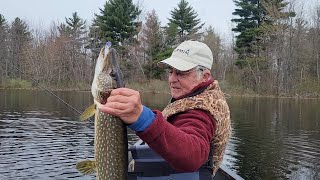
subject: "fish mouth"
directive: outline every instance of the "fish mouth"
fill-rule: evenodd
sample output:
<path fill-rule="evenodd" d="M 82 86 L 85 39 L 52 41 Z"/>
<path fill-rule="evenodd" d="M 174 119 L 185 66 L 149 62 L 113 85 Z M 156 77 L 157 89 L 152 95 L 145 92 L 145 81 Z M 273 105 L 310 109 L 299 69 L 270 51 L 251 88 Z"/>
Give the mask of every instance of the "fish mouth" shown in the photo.
<path fill-rule="evenodd" d="M 120 70 L 118 62 L 116 60 L 116 53 L 114 49 L 110 49 L 106 55 L 103 54 L 104 50 L 105 49 L 102 49 L 98 58 L 97 65 L 96 63 L 95 76 L 92 85 L 91 91 L 93 96 L 95 100 L 104 105 L 107 101 L 108 96 L 109 97 L 112 90 L 120 87 L 124 87 L 121 70 Z"/>

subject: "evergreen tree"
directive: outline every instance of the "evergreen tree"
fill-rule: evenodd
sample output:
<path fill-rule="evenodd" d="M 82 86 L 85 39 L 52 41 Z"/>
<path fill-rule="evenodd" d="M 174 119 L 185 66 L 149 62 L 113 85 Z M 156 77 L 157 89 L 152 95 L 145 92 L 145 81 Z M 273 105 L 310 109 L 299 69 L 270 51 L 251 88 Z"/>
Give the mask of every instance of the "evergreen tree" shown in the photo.
<path fill-rule="evenodd" d="M 137 30 L 139 23 L 137 19 L 141 12 L 141 11 L 137 6 L 132 3 L 132 0 L 110 0 L 105 2 L 104 9 L 100 9 L 101 15 L 97 15 L 93 25 L 99 27 L 99 38 L 104 42 L 111 41 L 113 45 L 129 44 L 133 41 L 133 37 L 138 33 Z"/>
<path fill-rule="evenodd" d="M 85 35 L 87 31 L 86 30 L 86 21 L 80 18 L 77 14 L 77 12 L 74 12 L 71 18 L 66 18 L 66 23 L 70 30 L 71 35 L 72 39 L 76 41 L 78 43 L 83 43 L 83 38 Z"/>
<path fill-rule="evenodd" d="M 87 40 L 87 38 L 86 21 L 82 19 L 78 16 L 77 12 L 74 12 L 71 18 L 66 18 L 66 23 L 68 27 L 70 30 L 72 42 L 73 47 L 74 46 L 73 50 L 74 49 L 78 51 L 77 53 L 81 53 L 84 54 L 84 47 Z"/>
<path fill-rule="evenodd" d="M 172 22 L 169 22 L 167 27 L 165 29 L 165 44 L 168 46 L 174 47 L 177 44 L 179 44 L 178 35 L 179 32 L 178 25 Z"/>
<path fill-rule="evenodd" d="M 62 23 L 58 26 L 59 36 L 60 37 L 69 37 L 71 39 L 72 30 L 71 29 L 67 24 L 63 23 Z"/>
<path fill-rule="evenodd" d="M 13 21 L 9 30 L 9 55 L 11 63 L 16 67 L 10 67 L 10 77 L 15 78 L 22 78 L 22 74 L 17 69 L 17 68 L 22 71 L 24 70 L 23 67 L 24 56 L 23 55 L 25 49 L 29 46 L 32 39 L 31 33 L 25 21 L 23 21 L 19 18 L 15 18 L 15 20 Z"/>
<path fill-rule="evenodd" d="M 85 75 L 85 65 L 86 59 L 85 44 L 87 40 L 86 33 L 87 33 L 86 26 L 86 21 L 82 19 L 78 16 L 77 12 L 73 12 L 71 17 L 65 19 L 65 23 L 61 23 L 58 28 L 60 36 L 57 38 L 59 44 L 62 44 L 59 47 L 60 54 L 58 55 L 61 62 L 60 67 L 65 74 L 61 74 L 63 78 L 61 82 L 66 81 L 72 82 L 77 79 L 84 79 Z"/>
<path fill-rule="evenodd" d="M 288 17 L 294 16 L 294 12 L 284 12 L 284 8 L 289 4 L 283 1 L 285 0 L 234 0 L 235 4 L 238 8 L 232 14 L 240 17 L 232 19 L 232 22 L 236 22 L 237 26 L 231 30 L 240 34 L 237 35 L 235 51 L 240 55 L 237 63 L 240 67 L 244 67 L 246 63 L 243 60 L 247 58 L 260 56 L 259 52 L 264 49 L 264 48 L 260 41 L 264 35 L 266 27 L 274 26 L 275 22 Z M 273 13 L 277 13 L 276 18 Z"/>
<path fill-rule="evenodd" d="M 189 4 L 186 0 L 182 0 L 178 3 L 178 7 L 173 9 L 170 13 L 172 18 L 169 18 L 170 23 L 175 23 L 178 27 L 178 29 L 179 41 L 182 42 L 188 39 L 192 38 L 196 38 L 199 36 L 198 32 L 202 27 L 205 23 L 200 23 L 200 19 L 197 19 L 198 15 L 195 11 Z"/>
<path fill-rule="evenodd" d="M 65 18 L 66 22 L 65 23 L 61 23 L 59 27 L 58 28 L 60 36 L 61 37 L 65 39 L 70 39 L 68 40 L 73 46 L 77 46 L 74 48 L 77 49 L 81 50 L 81 49 L 84 44 L 85 43 L 87 30 L 86 29 L 86 21 L 82 19 L 78 16 L 77 12 L 74 12 L 70 18 Z"/>
<path fill-rule="evenodd" d="M 0 15 L 0 26 L 1 30 L 7 29 L 8 27 L 5 17 L 1 14 Z"/>
<path fill-rule="evenodd" d="M 260 86 L 262 78 L 268 69 L 270 64 L 269 60 L 265 51 L 268 49 L 268 45 L 273 44 L 269 42 L 276 37 L 272 34 L 275 34 L 276 26 L 282 23 L 284 18 L 285 19 L 295 14 L 291 12 L 284 12 L 284 8 L 288 5 L 282 0 L 234 0 L 235 3 L 239 8 L 232 14 L 240 17 L 231 20 L 237 23 L 237 27 L 232 29 L 232 30 L 239 33 L 237 36 L 235 49 L 239 56 L 236 62 L 236 65 L 243 69 L 243 79 L 246 86 L 252 86 L 258 93 L 261 89 Z"/>
<path fill-rule="evenodd" d="M 238 7 L 232 14 L 240 17 L 232 19 L 232 22 L 238 23 L 236 27 L 231 30 L 239 33 L 236 40 L 236 46 L 235 51 L 239 54 L 239 58 L 242 59 L 247 56 L 249 56 L 254 53 L 254 52 L 251 46 L 259 32 L 258 28 L 261 22 L 261 18 L 262 10 L 260 7 L 260 0 L 234 0 L 235 4 Z"/>

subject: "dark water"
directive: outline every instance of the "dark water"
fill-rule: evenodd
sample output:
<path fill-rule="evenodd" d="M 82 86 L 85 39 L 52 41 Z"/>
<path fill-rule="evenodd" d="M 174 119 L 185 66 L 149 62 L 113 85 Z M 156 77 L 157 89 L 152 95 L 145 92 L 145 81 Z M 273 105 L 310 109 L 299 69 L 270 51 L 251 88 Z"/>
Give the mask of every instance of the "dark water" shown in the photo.
<path fill-rule="evenodd" d="M 235 171 L 246 179 L 320 179 L 320 100 L 304 100 L 269 98 L 247 98 L 233 97 L 227 100 L 231 110 L 233 133 L 223 163 Z M 0 90 L 0 180 L 32 179 L 36 180 L 49 179 L 94 179 L 94 176 L 83 176 L 76 171 L 75 163 L 81 159 L 93 158 L 93 121 L 78 122 L 78 114 L 68 108 L 47 93 L 40 91 L 10 90 Z M 92 103 L 91 94 L 86 92 L 54 92 L 60 97 L 80 111 L 82 111 Z M 167 104 L 169 97 L 165 95 L 143 94 L 143 100 L 146 105 L 161 109 Z M 130 142 L 134 142 L 136 137 L 130 134 L 129 138 Z"/>

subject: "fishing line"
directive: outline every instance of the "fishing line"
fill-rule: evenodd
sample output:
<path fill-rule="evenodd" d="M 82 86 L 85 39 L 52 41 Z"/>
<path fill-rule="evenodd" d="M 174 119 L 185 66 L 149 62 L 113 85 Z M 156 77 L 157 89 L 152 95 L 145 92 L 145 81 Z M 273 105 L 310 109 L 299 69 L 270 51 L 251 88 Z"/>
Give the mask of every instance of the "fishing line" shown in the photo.
<path fill-rule="evenodd" d="M 62 103 L 76 112 L 81 115 L 81 112 L 76 109 L 65 101 L 51 91 L 36 81 L 36 80 L 29 76 L 21 70 L 15 65 L 6 59 L 4 59 L 5 61 L 15 68 L 21 73 L 23 74 L 29 79 L 33 82 L 35 83 L 42 88 L 51 95 L 53 96 L 62 102 Z M 0 64 L 2 67 L 4 66 L 0 63 Z"/>

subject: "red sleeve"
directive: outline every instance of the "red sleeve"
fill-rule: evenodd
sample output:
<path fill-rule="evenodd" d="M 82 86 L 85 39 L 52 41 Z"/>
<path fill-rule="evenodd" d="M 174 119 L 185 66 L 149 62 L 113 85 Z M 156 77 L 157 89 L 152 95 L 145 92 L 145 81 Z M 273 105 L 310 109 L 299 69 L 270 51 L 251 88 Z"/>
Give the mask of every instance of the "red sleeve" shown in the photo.
<path fill-rule="evenodd" d="M 210 142 L 213 137 L 215 129 L 215 124 L 212 116 L 208 112 L 201 110 L 190 110 L 186 112 L 169 117 L 170 123 L 165 119 L 160 111 L 153 111 L 156 113 L 156 117 L 152 124 L 144 131 L 136 134 L 144 141 L 156 152 L 168 162 L 176 171 L 183 172 L 190 172 L 198 170 L 208 158 L 210 147 Z"/>

